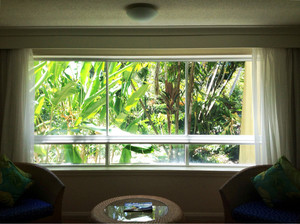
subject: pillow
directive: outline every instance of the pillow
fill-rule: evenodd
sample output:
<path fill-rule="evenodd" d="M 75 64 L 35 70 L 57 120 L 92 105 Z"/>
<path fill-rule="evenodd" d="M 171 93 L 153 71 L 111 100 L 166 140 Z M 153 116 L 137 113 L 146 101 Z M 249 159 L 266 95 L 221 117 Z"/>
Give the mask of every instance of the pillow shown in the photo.
<path fill-rule="evenodd" d="M 283 206 L 293 204 L 296 200 L 300 198 L 300 191 L 295 185 L 287 176 L 284 171 L 280 163 L 276 163 L 276 164 L 267 170 L 259 174 L 252 179 L 252 183 L 253 183 L 257 191 L 267 205 L 271 207 L 278 206 Z"/>
<path fill-rule="evenodd" d="M 278 161 L 282 167 L 285 173 L 290 180 L 296 185 L 299 190 L 300 188 L 300 171 L 295 168 L 289 161 L 285 156 L 282 156 Z"/>
<path fill-rule="evenodd" d="M 9 160 L 4 156 L 2 154 L 0 157 L 0 203 L 5 205 L 8 206 L 13 206 L 14 204 L 23 193 L 32 185 L 32 180 L 28 177 L 30 177 L 30 174 L 28 174 L 21 170 L 17 167 Z"/>

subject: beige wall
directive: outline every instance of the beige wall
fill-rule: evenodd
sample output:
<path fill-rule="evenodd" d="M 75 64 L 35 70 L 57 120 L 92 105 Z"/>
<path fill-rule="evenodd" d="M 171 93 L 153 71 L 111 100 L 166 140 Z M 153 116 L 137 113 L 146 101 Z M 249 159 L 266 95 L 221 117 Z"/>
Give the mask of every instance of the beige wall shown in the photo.
<path fill-rule="evenodd" d="M 296 26 L 288 27 L 236 27 L 213 27 L 207 28 L 203 27 L 197 28 L 44 28 L 0 28 L 0 48 L 89 48 L 120 49 L 125 48 L 130 49 L 134 48 L 139 49 L 186 49 L 203 48 L 254 47 L 300 47 L 300 27 Z"/>
<path fill-rule="evenodd" d="M 210 221 L 222 222 L 223 218 L 223 209 L 218 190 L 226 180 L 232 176 L 235 172 L 219 171 L 170 171 L 164 170 L 158 171 L 148 170 L 144 171 L 138 170 L 115 170 L 105 171 L 101 170 L 87 171 L 82 170 L 80 171 L 54 171 L 66 186 L 63 204 L 63 216 L 65 220 L 83 221 L 82 222 L 88 221 L 88 216 L 91 209 L 98 203 L 111 197 L 132 194 L 144 194 L 162 196 L 174 201 L 183 209 L 188 221 L 205 222 L 212 222 Z"/>

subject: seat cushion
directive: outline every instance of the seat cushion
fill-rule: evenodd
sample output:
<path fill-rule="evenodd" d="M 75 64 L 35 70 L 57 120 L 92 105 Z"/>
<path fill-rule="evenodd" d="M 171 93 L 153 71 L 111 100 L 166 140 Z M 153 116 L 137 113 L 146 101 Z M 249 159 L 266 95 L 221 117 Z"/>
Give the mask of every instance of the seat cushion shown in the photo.
<path fill-rule="evenodd" d="M 241 205 L 237 207 L 233 210 L 232 215 L 234 219 L 235 220 L 239 222 L 264 222 L 271 223 L 269 222 L 276 223 L 299 223 L 300 221 L 300 207 L 297 208 L 293 207 L 276 208 L 272 208 L 268 206 L 262 201 L 252 201 Z"/>
<path fill-rule="evenodd" d="M 54 210 L 52 205 L 46 202 L 37 199 L 25 198 L 17 201 L 13 207 L 1 207 L 0 210 L 0 222 L 27 222 L 45 217 L 52 215 Z"/>

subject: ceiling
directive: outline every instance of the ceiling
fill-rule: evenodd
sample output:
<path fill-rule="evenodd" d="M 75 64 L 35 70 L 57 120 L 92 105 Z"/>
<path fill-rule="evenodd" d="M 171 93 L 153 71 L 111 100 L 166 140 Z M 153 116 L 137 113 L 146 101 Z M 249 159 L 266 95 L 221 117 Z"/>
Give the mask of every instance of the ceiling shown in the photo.
<path fill-rule="evenodd" d="M 171 26 L 175 27 L 220 26 L 300 26 L 300 0 L 144 0 L 140 1 L 134 0 L 1 0 L 0 13 L 0 27 L 4 28 L 13 27 L 162 27 Z M 158 7 L 158 13 L 155 18 L 147 22 L 140 22 L 132 20 L 126 15 L 125 6 L 135 2 L 152 3 Z"/>

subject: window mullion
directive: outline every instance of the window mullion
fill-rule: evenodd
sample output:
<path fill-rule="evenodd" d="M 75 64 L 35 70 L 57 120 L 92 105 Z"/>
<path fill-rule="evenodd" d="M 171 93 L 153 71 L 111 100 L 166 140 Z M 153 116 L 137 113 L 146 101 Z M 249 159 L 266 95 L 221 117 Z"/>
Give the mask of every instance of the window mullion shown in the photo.
<path fill-rule="evenodd" d="M 188 94 L 188 77 L 189 79 L 188 70 L 188 63 L 190 62 L 185 62 L 185 116 L 185 136 L 188 136 L 188 118 L 189 114 L 188 111 L 189 109 L 187 104 Z M 187 144 L 185 144 L 185 165 L 188 166 L 189 166 L 189 145 Z"/>
<path fill-rule="evenodd" d="M 108 143 L 106 144 L 105 145 L 105 166 L 110 166 L 110 153 L 109 149 L 110 145 Z"/>
<path fill-rule="evenodd" d="M 108 136 L 109 132 L 109 82 L 108 84 L 109 80 L 108 67 L 108 63 L 110 62 L 106 62 L 105 64 L 106 78 L 106 136 Z"/>
<path fill-rule="evenodd" d="M 189 109 L 187 104 L 188 100 L 187 102 L 188 96 L 188 76 L 189 78 L 188 73 L 188 62 L 185 62 L 185 116 L 186 114 L 185 119 L 185 134 L 187 137 L 188 133 L 188 117 L 189 113 L 188 111 Z"/>
<path fill-rule="evenodd" d="M 107 62 L 105 63 L 106 81 L 106 137 L 108 137 L 109 133 L 109 82 L 108 65 L 109 62 Z M 109 166 L 110 164 L 110 162 L 109 157 L 110 159 L 109 145 L 107 142 L 105 145 L 105 166 Z"/>
<path fill-rule="evenodd" d="M 188 166 L 189 166 L 189 144 L 186 144 L 184 145 L 185 149 L 185 165 Z"/>

